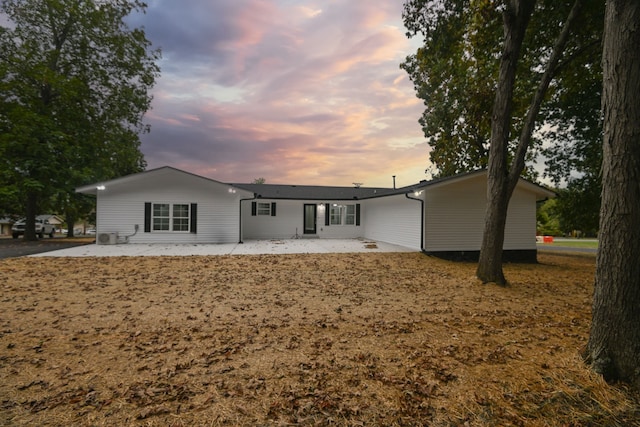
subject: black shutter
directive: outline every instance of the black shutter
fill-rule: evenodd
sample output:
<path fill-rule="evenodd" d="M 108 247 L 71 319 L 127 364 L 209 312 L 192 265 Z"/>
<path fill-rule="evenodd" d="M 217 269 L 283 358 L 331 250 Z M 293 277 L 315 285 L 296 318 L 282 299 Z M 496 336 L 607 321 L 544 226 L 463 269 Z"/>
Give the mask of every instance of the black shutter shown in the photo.
<path fill-rule="evenodd" d="M 271 216 L 276 216 L 276 204 L 277 203 L 273 202 L 271 204 Z"/>
<path fill-rule="evenodd" d="M 151 232 L 151 220 L 152 204 L 149 202 L 145 202 L 144 213 L 144 232 L 146 233 Z"/>
<path fill-rule="evenodd" d="M 197 234 L 197 204 L 195 203 L 191 203 L 190 208 L 190 232 L 195 234 L 196 232 Z"/>
<path fill-rule="evenodd" d="M 252 202 L 251 207 L 251 214 L 252 216 L 256 216 L 257 214 L 257 204 L 256 202 Z"/>
<path fill-rule="evenodd" d="M 327 203 L 325 205 L 325 226 L 329 226 L 330 224 L 330 205 L 331 204 Z"/>
<path fill-rule="evenodd" d="M 360 216 L 361 208 L 360 204 L 356 204 L 356 216 L 355 220 L 356 224 L 354 225 L 359 226 L 360 226 Z"/>

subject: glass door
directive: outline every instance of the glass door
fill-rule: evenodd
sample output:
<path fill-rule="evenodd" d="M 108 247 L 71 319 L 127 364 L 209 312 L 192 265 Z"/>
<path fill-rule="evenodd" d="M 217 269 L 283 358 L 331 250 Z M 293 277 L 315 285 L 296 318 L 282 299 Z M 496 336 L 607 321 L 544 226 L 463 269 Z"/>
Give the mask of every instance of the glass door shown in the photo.
<path fill-rule="evenodd" d="M 304 204 L 304 234 L 316 234 L 316 214 L 317 206 L 314 204 Z"/>

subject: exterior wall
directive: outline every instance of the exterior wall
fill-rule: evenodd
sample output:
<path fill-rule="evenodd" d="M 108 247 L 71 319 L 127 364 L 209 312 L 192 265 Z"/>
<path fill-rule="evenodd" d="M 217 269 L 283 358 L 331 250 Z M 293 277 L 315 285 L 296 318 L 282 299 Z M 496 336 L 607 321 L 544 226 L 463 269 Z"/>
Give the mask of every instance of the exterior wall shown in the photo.
<path fill-rule="evenodd" d="M 138 232 L 129 239 L 129 243 L 236 243 L 239 238 L 239 199 L 250 195 L 241 191 L 230 192 L 227 185 L 176 173 L 170 173 L 165 175 L 157 175 L 124 185 L 106 189 L 98 192 L 97 203 L 97 233 L 118 232 L 120 237 L 133 234 L 135 224 L 139 227 Z M 183 232 L 144 232 L 145 202 L 160 203 L 197 203 L 197 233 Z"/>
<path fill-rule="evenodd" d="M 251 240 L 272 239 L 289 239 L 295 236 L 296 232 L 301 236 L 303 232 L 303 202 L 299 201 L 281 200 L 255 199 L 254 202 L 263 203 L 276 203 L 276 216 L 259 215 L 253 216 L 251 208 L 252 201 L 242 201 L 242 229 L 243 239 Z"/>
<path fill-rule="evenodd" d="M 481 246 L 486 204 L 486 179 L 483 175 L 476 178 L 446 185 L 429 188 L 425 187 L 425 251 L 430 252 L 457 251 L 479 251 Z M 510 203 L 505 231 L 505 240 L 503 248 L 507 250 L 536 250 L 535 234 L 536 218 L 536 194 L 516 187 Z"/>
<path fill-rule="evenodd" d="M 364 237 L 371 239 L 381 241 L 402 246 L 413 249 L 420 250 L 420 235 L 421 229 L 420 225 L 422 204 L 418 201 L 409 199 L 403 194 L 394 196 L 371 199 L 363 201 L 366 214 L 365 221 L 363 221 L 365 228 Z"/>
<path fill-rule="evenodd" d="M 251 201 L 242 201 L 243 239 L 251 240 L 266 239 L 291 239 L 297 234 L 302 237 L 335 238 L 354 238 L 363 237 L 365 227 L 352 225 L 325 225 L 325 203 L 355 204 L 357 201 L 331 202 L 308 201 L 300 200 L 256 199 L 255 202 L 269 203 L 276 202 L 276 216 L 259 215 L 251 216 Z M 317 205 L 316 216 L 316 235 L 304 235 L 304 204 L 313 204 Z M 365 214 L 361 203 L 361 224 Z"/>
<path fill-rule="evenodd" d="M 5 236 L 11 235 L 11 224 L 9 223 L 0 223 L 0 235 L 7 235 Z"/>

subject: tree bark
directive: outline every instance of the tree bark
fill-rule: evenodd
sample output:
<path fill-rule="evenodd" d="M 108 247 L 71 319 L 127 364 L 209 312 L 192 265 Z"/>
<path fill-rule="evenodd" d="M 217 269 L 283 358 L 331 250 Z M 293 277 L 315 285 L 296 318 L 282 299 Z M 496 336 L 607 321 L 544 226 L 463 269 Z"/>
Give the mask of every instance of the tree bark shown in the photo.
<path fill-rule="evenodd" d="M 75 213 L 74 211 L 73 213 L 70 209 L 65 212 L 65 221 L 67 225 L 67 237 L 71 238 L 74 237 L 74 229 L 75 223 L 77 219 Z"/>
<path fill-rule="evenodd" d="M 499 76 L 492 116 L 491 139 L 489 152 L 487 186 L 487 204 L 483 237 L 476 276 L 485 283 L 492 282 L 502 285 L 507 285 L 502 269 L 502 255 L 508 203 L 511 195 L 509 191 L 508 162 L 508 144 L 510 137 L 510 133 L 512 109 L 512 101 L 518 61 L 527 26 L 535 5 L 535 0 L 510 1 L 503 14 L 505 37 L 504 48 L 500 64 Z"/>
<path fill-rule="evenodd" d="M 535 5 L 535 1 L 512 1 L 504 13 L 505 45 L 500 67 L 500 72 L 492 119 L 491 145 L 489 153 L 487 187 L 487 206 L 485 216 L 485 225 L 477 272 L 477 277 L 485 283 L 492 282 L 502 285 L 507 285 L 502 268 L 502 257 L 505 231 L 509 201 L 514 191 L 525 165 L 525 157 L 530 144 L 537 117 L 545 95 L 552 80 L 570 35 L 570 31 L 580 14 L 585 0 L 576 0 L 554 45 L 551 55 L 532 100 L 518 140 L 518 145 L 509 168 L 508 163 L 508 147 L 510 134 L 512 102 L 517 64 L 526 29 Z"/>
<path fill-rule="evenodd" d="M 37 215 L 37 201 L 38 197 L 37 194 L 32 191 L 27 193 L 26 204 L 26 208 L 25 227 L 25 231 L 23 237 L 24 241 L 34 241 L 38 240 L 38 236 L 36 234 L 35 224 L 35 220 Z"/>
<path fill-rule="evenodd" d="M 603 52 L 603 92 L 602 99 L 604 135 L 603 147 L 602 198 L 600 218 L 600 239 L 597 257 L 591 331 L 585 354 L 586 362 L 609 381 L 625 381 L 640 389 L 640 157 L 640 2 L 636 0 L 608 0 L 606 7 Z"/>

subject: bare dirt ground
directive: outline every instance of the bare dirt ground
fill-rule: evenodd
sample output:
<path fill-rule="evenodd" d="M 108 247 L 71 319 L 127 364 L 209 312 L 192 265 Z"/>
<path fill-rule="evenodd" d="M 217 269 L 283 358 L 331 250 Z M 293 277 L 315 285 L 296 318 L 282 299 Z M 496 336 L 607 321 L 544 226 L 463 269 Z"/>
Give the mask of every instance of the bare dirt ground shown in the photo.
<path fill-rule="evenodd" d="M 19 258 L 0 261 L 0 426 L 40 425 L 143 426 L 239 425 L 532 426 L 640 425 L 639 398 L 623 385 L 608 385 L 583 365 L 579 355 L 588 338 L 594 266 L 594 258 L 540 254 L 541 265 L 505 265 L 511 287 L 481 285 L 474 277 L 475 264 L 451 263 L 415 253 L 382 253 L 376 254 L 284 255 L 117 258 Z"/>

